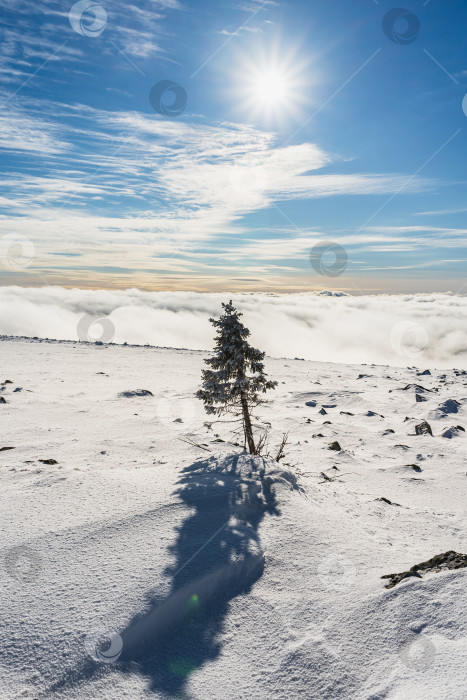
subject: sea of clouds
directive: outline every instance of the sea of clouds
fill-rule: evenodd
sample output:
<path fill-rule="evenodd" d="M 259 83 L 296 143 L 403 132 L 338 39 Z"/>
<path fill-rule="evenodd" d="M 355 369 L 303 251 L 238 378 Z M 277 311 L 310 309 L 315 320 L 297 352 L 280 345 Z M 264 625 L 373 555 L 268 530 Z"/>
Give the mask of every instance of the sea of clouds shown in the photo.
<path fill-rule="evenodd" d="M 66 289 L 58 287 L 28 288 L 0 286 L 0 334 L 70 340 L 111 342 L 206 350 L 212 349 L 214 330 L 208 319 L 220 315 L 222 303 L 232 298 L 235 304 L 243 313 L 243 322 L 251 329 L 251 342 L 271 356 L 324 361 L 446 368 L 450 367 L 467 368 L 467 297 L 449 294 L 335 296 L 327 292 L 272 295 L 254 293 L 240 294 L 181 292 L 144 292 L 136 289 L 121 291 Z"/>

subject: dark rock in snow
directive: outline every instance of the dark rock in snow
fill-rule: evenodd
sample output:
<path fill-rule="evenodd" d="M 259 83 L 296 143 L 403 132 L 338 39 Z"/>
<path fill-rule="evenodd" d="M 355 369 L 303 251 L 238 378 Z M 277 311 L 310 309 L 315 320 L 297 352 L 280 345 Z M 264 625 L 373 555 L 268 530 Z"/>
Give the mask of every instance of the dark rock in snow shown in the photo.
<path fill-rule="evenodd" d="M 41 462 L 42 464 L 49 465 L 54 465 L 59 463 L 54 459 L 41 459 L 37 461 Z"/>
<path fill-rule="evenodd" d="M 330 444 L 328 449 L 336 451 L 341 451 L 342 449 L 338 441 L 335 441 Z"/>
<path fill-rule="evenodd" d="M 2 382 L 2 386 L 9 384 L 11 384 L 14 382 L 11 380 L 4 380 L 6 381 Z"/>
<path fill-rule="evenodd" d="M 423 435 L 428 434 L 432 436 L 433 436 L 432 430 L 430 425 L 425 421 L 423 421 L 423 422 L 415 426 L 415 434 L 418 435 Z"/>
<path fill-rule="evenodd" d="M 0 448 L 0 452 L 15 449 L 15 447 L 9 446 L 5 446 Z"/>
<path fill-rule="evenodd" d="M 327 413 L 327 411 L 323 408 L 321 408 L 319 412 L 319 414 L 324 415 L 328 414 Z"/>
<path fill-rule="evenodd" d="M 392 429 L 388 429 L 384 430 L 382 434 L 384 435 L 382 436 L 390 434 L 394 434 L 396 432 Z"/>
<path fill-rule="evenodd" d="M 140 389 L 138 390 L 130 390 L 122 392 L 118 395 L 121 397 L 128 398 L 136 397 L 153 396 L 152 392 L 148 390 L 144 389 Z"/>
<path fill-rule="evenodd" d="M 423 402 L 427 401 L 426 397 L 425 397 L 420 394 L 416 394 L 416 402 Z"/>
<path fill-rule="evenodd" d="M 342 415 L 345 415 L 354 416 L 354 414 L 350 412 L 346 411 L 340 411 L 341 416 Z"/>
<path fill-rule="evenodd" d="M 429 371 L 428 369 L 421 372 L 417 372 L 417 376 L 431 375 L 430 369 Z"/>
<path fill-rule="evenodd" d="M 422 470 L 420 466 L 416 464 L 408 464 L 404 466 L 406 466 L 411 468 L 415 471 L 417 472 L 421 472 Z"/>
<path fill-rule="evenodd" d="M 417 392 L 431 392 L 432 390 L 426 388 L 420 385 L 411 383 L 413 384 L 407 384 L 404 388 L 400 389 L 404 391 L 409 390 L 414 390 Z"/>
<path fill-rule="evenodd" d="M 3 398 L 5 397 L 0 397 L 0 403 L 5 404 L 8 402 Z"/>
<path fill-rule="evenodd" d="M 458 425 L 459 426 L 452 426 L 449 428 L 445 429 L 441 436 L 448 439 L 452 439 L 454 437 L 458 437 L 461 432 L 465 432 L 465 430 L 462 426 Z"/>
<path fill-rule="evenodd" d="M 305 403 L 306 406 L 311 407 L 316 407 L 317 403 L 316 401 L 309 401 Z"/>
<path fill-rule="evenodd" d="M 437 555 L 429 560 L 415 565 L 409 570 L 404 572 L 386 575 L 382 576 L 381 578 L 390 580 L 386 587 L 388 589 L 393 587 L 406 578 L 413 577 L 422 578 L 421 572 L 436 573 L 445 570 L 453 570 L 467 567 L 467 555 L 458 553 L 451 550 L 441 554 Z"/>
<path fill-rule="evenodd" d="M 400 504 L 393 502 L 392 502 L 388 499 L 384 497 L 380 497 L 380 498 L 375 499 L 375 501 L 380 501 L 385 503 L 389 505 L 393 505 L 401 507 Z"/>

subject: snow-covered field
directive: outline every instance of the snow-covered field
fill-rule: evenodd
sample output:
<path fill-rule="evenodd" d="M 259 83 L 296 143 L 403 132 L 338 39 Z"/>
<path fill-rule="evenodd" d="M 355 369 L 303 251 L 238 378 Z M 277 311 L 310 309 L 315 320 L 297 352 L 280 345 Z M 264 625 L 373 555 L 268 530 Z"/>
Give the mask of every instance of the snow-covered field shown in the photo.
<path fill-rule="evenodd" d="M 456 426 L 466 427 L 467 373 L 436 369 L 423 376 L 416 368 L 344 365 L 266 358 L 266 372 L 280 383 L 260 415 L 271 424 L 271 454 L 285 430 L 291 434 L 283 461 L 248 457 L 236 443 L 229 424 L 212 424 L 195 397 L 206 352 L 4 338 L 1 343 L 0 442 L 0 456 L 1 579 L 0 626 L 0 698 L 81 698 L 179 698 L 224 700 L 286 698 L 389 700 L 403 699 L 464 700 L 467 695 L 467 568 L 408 578 L 389 590 L 381 576 L 405 570 L 449 549 L 467 554 L 465 493 L 467 484 L 466 433 Z M 415 426 L 427 419 L 434 434 L 415 435 Z M 342 451 L 329 450 L 332 441 L 339 441 Z M 153 394 L 127 395 L 142 388 Z"/>

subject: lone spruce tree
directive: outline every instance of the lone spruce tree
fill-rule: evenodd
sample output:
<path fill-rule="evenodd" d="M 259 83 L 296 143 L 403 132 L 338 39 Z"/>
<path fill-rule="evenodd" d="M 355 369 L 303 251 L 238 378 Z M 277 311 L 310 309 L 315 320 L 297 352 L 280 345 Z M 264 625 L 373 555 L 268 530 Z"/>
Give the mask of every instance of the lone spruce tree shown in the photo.
<path fill-rule="evenodd" d="M 251 454 L 256 454 L 257 450 L 254 439 L 251 417 L 252 409 L 264 402 L 259 395 L 277 386 L 277 382 L 268 380 L 265 375 L 263 361 L 265 353 L 251 347 L 247 341 L 250 332 L 240 321 L 241 313 L 236 310 L 231 301 L 227 304 L 222 304 L 225 313 L 217 320 L 211 318 L 210 321 L 217 330 L 217 336 L 215 346 L 215 355 L 204 361 L 211 367 L 202 371 L 202 389 L 197 392 L 197 397 L 203 401 L 206 413 L 219 415 L 229 412 L 237 413 L 242 416 L 245 441 Z"/>

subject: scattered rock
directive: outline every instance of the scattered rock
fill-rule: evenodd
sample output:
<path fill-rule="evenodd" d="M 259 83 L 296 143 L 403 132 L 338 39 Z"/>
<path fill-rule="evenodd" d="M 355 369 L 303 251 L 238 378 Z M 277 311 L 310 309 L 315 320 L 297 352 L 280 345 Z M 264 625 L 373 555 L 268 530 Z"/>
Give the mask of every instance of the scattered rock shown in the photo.
<path fill-rule="evenodd" d="M 319 414 L 324 415 L 328 414 L 327 413 L 327 411 L 323 408 L 321 408 L 319 412 Z"/>
<path fill-rule="evenodd" d="M 396 506 L 401 507 L 400 504 L 393 502 L 392 502 L 388 499 L 384 497 L 380 497 L 380 498 L 375 499 L 375 501 L 380 501 L 385 503 L 389 505 L 392 505 Z"/>
<path fill-rule="evenodd" d="M 422 578 L 421 572 L 436 573 L 445 570 L 452 570 L 467 567 L 467 555 L 458 553 L 451 550 L 441 554 L 437 555 L 427 561 L 414 565 L 409 571 L 381 576 L 384 579 L 391 579 L 385 587 L 389 589 L 393 587 L 406 578 L 413 577 Z"/>
<path fill-rule="evenodd" d="M 8 379 L 3 382 L 2 381 L 2 386 L 9 384 L 13 384 L 13 381 Z"/>
<path fill-rule="evenodd" d="M 366 378 L 372 376 L 370 375 L 364 374 L 360 374 L 357 379 L 361 379 Z"/>
<path fill-rule="evenodd" d="M 152 392 L 148 390 L 144 389 L 141 389 L 137 390 L 130 390 L 119 393 L 119 397 L 129 398 L 136 397 L 153 396 Z"/>
<path fill-rule="evenodd" d="M 328 449 L 336 451 L 341 451 L 342 449 L 338 441 L 334 441 L 329 445 Z"/>
<path fill-rule="evenodd" d="M 4 404 L 8 403 L 7 402 L 4 397 L 0 397 L 0 403 Z"/>
<path fill-rule="evenodd" d="M 404 466 L 406 466 L 411 468 L 415 471 L 417 472 L 421 472 L 422 470 L 420 466 L 416 464 L 408 464 Z"/>
<path fill-rule="evenodd" d="M 426 397 L 420 394 L 416 394 L 416 402 L 423 402 L 427 401 Z"/>
<path fill-rule="evenodd" d="M 320 438 L 324 437 L 324 435 L 320 433 L 316 434 L 313 434 L 312 437 L 315 438 L 319 437 Z"/>
<path fill-rule="evenodd" d="M 342 415 L 345 415 L 354 416 L 354 414 L 350 412 L 346 411 L 340 411 L 341 416 Z"/>
<path fill-rule="evenodd" d="M 465 432 L 465 430 L 462 426 L 458 425 L 459 426 L 452 426 L 449 428 L 445 429 L 441 436 L 448 439 L 452 439 L 453 437 L 457 437 L 459 436 L 461 432 Z"/>
<path fill-rule="evenodd" d="M 430 375 L 431 377 L 431 371 L 427 369 L 421 372 L 417 372 L 417 376 L 421 376 Z"/>
<path fill-rule="evenodd" d="M 316 407 L 317 403 L 316 401 L 309 401 L 305 403 L 306 406 L 311 407 Z"/>
<path fill-rule="evenodd" d="M 53 459 L 39 459 L 38 461 L 46 465 L 54 465 L 58 464 L 57 460 Z"/>
<path fill-rule="evenodd" d="M 366 414 L 364 414 L 368 417 L 373 417 L 377 416 L 383 418 L 384 418 L 384 416 L 375 412 L 371 410 L 368 410 Z"/>
<path fill-rule="evenodd" d="M 15 449 L 15 447 L 9 446 L 5 446 L 0 448 L 0 452 Z"/>
<path fill-rule="evenodd" d="M 383 431 L 382 435 L 394 434 L 396 432 L 392 429 L 387 429 Z"/>
<path fill-rule="evenodd" d="M 430 425 L 425 421 L 423 421 L 423 422 L 415 426 L 415 434 L 418 435 L 423 435 L 428 434 L 432 436 L 433 436 L 432 430 Z"/>
<path fill-rule="evenodd" d="M 420 385 L 412 383 L 407 385 L 403 388 L 400 390 L 414 390 L 417 392 L 431 392 L 432 390 L 426 388 Z"/>

